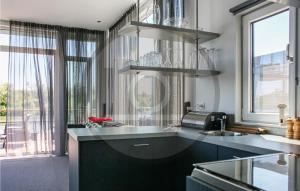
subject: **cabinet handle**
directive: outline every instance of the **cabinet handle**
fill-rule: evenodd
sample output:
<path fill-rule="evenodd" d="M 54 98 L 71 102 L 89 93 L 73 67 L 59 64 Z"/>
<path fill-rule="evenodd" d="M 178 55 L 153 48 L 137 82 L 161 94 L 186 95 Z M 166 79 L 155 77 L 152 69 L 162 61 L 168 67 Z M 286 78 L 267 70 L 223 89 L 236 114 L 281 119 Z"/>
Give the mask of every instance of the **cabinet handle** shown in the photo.
<path fill-rule="evenodd" d="M 133 147 L 147 147 L 151 145 L 147 143 L 142 143 L 144 144 L 134 144 Z"/>

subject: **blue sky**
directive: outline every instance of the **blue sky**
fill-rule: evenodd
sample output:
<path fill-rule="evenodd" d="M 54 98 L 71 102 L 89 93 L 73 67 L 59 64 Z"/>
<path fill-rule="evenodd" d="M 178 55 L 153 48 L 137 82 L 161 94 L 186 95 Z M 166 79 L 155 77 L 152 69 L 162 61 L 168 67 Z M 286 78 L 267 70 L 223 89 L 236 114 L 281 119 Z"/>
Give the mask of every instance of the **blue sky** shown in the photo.
<path fill-rule="evenodd" d="M 282 13 L 266 19 L 259 21 L 253 24 L 254 30 L 254 56 L 258 56 L 275 52 L 278 52 L 286 49 L 286 47 L 289 42 L 289 12 L 287 11 Z"/>
<path fill-rule="evenodd" d="M 8 80 L 8 65 L 7 67 L 8 59 L 8 53 L 6 52 L 1 52 L 0 50 L 0 85 Z M 4 34 L 0 34 L 0 45 L 9 45 L 9 42 L 8 35 Z"/>

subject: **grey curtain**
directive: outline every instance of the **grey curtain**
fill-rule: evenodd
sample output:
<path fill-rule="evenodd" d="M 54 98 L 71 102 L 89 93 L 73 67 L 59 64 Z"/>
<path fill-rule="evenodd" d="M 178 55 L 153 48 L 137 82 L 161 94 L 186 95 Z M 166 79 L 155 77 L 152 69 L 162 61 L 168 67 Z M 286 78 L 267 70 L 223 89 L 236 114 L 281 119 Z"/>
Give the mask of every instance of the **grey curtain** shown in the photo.
<path fill-rule="evenodd" d="M 135 6 L 134 6 L 128 10 L 128 12 L 110 29 L 109 36 L 109 60 L 108 67 L 109 71 L 107 80 L 108 84 L 107 109 L 108 114 L 113 116 L 114 119 L 127 124 L 136 124 L 136 114 L 138 108 L 134 107 L 135 103 L 135 99 L 130 99 L 134 96 L 134 91 L 131 85 L 136 83 L 137 79 L 137 75 L 119 75 L 119 70 L 127 61 L 136 59 L 136 37 L 122 37 L 118 35 L 118 30 L 123 26 L 129 21 L 135 19 L 136 15 Z"/>
<path fill-rule="evenodd" d="M 7 137 L 7 155 L 21 155 L 47 153 L 63 154 L 65 146 L 67 124 L 74 124 L 85 123 L 91 115 L 99 116 L 104 113 L 103 106 L 105 99 L 106 91 L 103 84 L 105 80 L 105 73 L 103 61 L 104 32 L 100 31 L 92 31 L 84 29 L 72 28 L 11 21 L 10 26 L 9 59 L 7 113 L 7 123 L 6 127 Z"/>
<path fill-rule="evenodd" d="M 184 92 L 183 91 L 184 77 L 175 75 L 171 76 L 167 76 L 162 73 L 157 72 L 150 75 L 136 74 L 131 73 L 125 74 L 121 74 L 117 71 L 128 64 L 127 63 L 133 60 L 137 60 L 137 42 L 139 42 L 139 56 L 146 54 L 149 48 L 148 45 L 154 46 L 150 51 L 161 52 L 164 61 L 166 60 L 167 50 L 170 57 L 171 62 L 176 59 L 175 47 L 182 46 L 168 41 L 155 41 L 151 39 L 147 39 L 118 35 L 118 30 L 125 25 L 128 21 L 137 20 L 137 14 L 136 7 L 134 4 L 117 23 L 110 28 L 109 35 L 109 51 L 110 49 L 108 84 L 109 93 L 108 100 L 108 111 L 114 118 L 126 124 L 133 125 L 139 125 L 146 126 L 150 125 L 163 126 L 170 124 L 178 123 L 182 117 Z M 145 15 L 140 14 L 140 19 L 145 18 Z M 141 14 L 146 11 L 141 10 Z"/>
<path fill-rule="evenodd" d="M 9 69 L 8 73 L 9 79 L 7 107 L 7 155 L 22 155 L 29 154 L 48 153 L 53 150 L 53 74 L 55 47 L 56 31 L 51 28 L 48 28 L 41 25 L 16 22 L 10 22 L 9 57 Z"/>
<path fill-rule="evenodd" d="M 67 110 L 67 124 L 84 124 L 89 116 L 101 116 L 106 111 L 103 111 L 103 106 L 104 102 L 101 98 L 105 96 L 105 89 L 101 86 L 101 82 L 105 79 L 105 74 L 103 60 L 104 34 L 102 31 L 90 31 L 82 29 L 63 29 L 61 28 L 58 33 L 63 36 L 63 45 L 66 79 L 66 86 L 67 94 L 66 98 Z"/>

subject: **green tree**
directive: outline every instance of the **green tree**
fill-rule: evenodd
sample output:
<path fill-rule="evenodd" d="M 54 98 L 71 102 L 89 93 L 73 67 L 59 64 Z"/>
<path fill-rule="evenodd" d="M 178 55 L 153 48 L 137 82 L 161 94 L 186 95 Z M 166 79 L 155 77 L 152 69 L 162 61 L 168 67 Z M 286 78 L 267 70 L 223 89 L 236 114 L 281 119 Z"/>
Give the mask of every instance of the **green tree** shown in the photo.
<path fill-rule="evenodd" d="M 8 84 L 3 84 L 1 85 L 0 86 L 0 116 L 6 116 L 7 112 L 6 113 L 7 104 L 8 88 Z"/>

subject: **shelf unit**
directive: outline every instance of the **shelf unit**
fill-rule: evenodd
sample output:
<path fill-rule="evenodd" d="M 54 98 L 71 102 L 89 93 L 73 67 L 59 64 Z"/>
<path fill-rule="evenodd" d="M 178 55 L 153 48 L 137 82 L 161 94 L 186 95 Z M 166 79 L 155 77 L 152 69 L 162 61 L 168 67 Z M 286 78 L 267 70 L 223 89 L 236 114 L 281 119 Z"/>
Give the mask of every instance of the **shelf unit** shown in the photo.
<path fill-rule="evenodd" d="M 143 22 L 131 21 L 121 28 L 118 33 L 119 35 L 130 36 L 135 36 L 137 35 L 137 31 L 139 31 L 139 37 L 143 37 L 150 38 L 157 40 L 166 40 L 183 42 L 195 43 L 198 39 L 198 43 L 202 43 L 218 38 L 221 34 L 192 29 L 182 28 L 181 28 L 170 26 L 154 24 L 144 23 Z"/>
<path fill-rule="evenodd" d="M 220 71 L 212 70 L 202 70 L 177 68 L 156 67 L 145 66 L 129 65 L 119 70 L 119 73 L 126 73 L 128 72 L 138 74 L 142 72 L 148 71 L 151 72 L 161 72 L 165 75 L 181 74 L 192 77 L 203 77 L 219 75 L 220 73 Z"/>
<path fill-rule="evenodd" d="M 137 0 L 137 21 L 130 21 L 123 27 L 118 31 L 118 34 L 124 36 L 137 36 L 137 53 L 135 63 L 139 63 L 140 54 L 139 47 L 139 41 L 140 37 L 150 38 L 156 40 L 164 40 L 196 44 L 196 50 L 200 49 L 198 44 L 208 42 L 221 36 L 217 33 L 199 30 L 198 21 L 198 8 L 199 0 L 195 0 L 196 14 L 195 13 L 196 21 L 196 29 L 182 28 L 171 26 L 159 24 L 154 24 L 150 23 L 140 22 L 140 0 Z M 133 65 L 126 66 L 118 71 L 123 74 L 130 73 L 134 73 L 138 74 L 141 72 L 147 72 L 145 71 L 154 72 L 162 72 L 166 75 L 177 74 L 183 74 L 187 76 L 198 77 L 203 77 L 219 75 L 222 72 L 214 70 L 205 70 L 199 69 L 199 63 L 198 50 L 197 52 L 196 63 L 197 69 L 170 68 L 160 67 L 143 66 Z M 184 63 L 187 60 L 183 60 Z"/>

